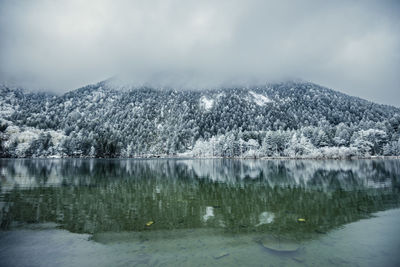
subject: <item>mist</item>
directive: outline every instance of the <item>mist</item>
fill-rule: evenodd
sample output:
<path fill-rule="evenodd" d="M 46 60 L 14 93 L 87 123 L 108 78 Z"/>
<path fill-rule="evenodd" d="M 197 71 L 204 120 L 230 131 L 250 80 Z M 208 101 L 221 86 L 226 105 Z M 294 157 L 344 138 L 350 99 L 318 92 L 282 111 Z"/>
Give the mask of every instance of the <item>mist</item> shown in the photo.
<path fill-rule="evenodd" d="M 400 15 L 400 5 L 397 1 L 173 1 L 0 1 L 0 82 L 9 83 L 36 90 L 48 90 L 59 94 L 112 77 L 134 84 L 152 84 L 159 86 L 206 88 L 232 84 L 247 84 L 268 82 L 297 78 L 317 83 L 345 93 L 381 103 L 400 106 Z"/>

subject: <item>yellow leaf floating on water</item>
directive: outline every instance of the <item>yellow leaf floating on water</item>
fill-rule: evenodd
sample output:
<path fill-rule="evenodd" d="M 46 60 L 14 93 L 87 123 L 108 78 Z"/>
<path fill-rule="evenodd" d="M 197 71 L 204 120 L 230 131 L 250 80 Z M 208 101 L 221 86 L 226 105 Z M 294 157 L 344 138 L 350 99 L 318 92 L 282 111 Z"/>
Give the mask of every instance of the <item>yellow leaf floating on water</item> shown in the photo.
<path fill-rule="evenodd" d="M 154 222 L 154 221 L 150 221 L 146 223 L 146 226 L 150 226 L 155 223 Z"/>
<path fill-rule="evenodd" d="M 305 222 L 307 221 L 303 218 L 299 218 L 298 221 L 299 222 Z"/>

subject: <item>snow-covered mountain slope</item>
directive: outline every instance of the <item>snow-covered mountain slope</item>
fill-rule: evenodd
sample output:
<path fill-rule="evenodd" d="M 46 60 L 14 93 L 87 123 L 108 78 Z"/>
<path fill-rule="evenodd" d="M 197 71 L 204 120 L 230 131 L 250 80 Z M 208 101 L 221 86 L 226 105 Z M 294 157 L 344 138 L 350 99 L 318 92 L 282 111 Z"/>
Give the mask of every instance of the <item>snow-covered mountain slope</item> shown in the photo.
<path fill-rule="evenodd" d="M 399 136 L 400 110 L 394 107 L 376 104 L 359 98 L 353 97 L 307 82 L 285 82 L 245 88 L 225 88 L 210 90 L 189 90 L 157 89 L 145 87 L 126 87 L 122 90 L 107 81 L 75 90 L 58 97 L 40 93 L 27 93 L 21 90 L 12 90 L 6 87 L 0 87 L 0 110 L 3 132 L 3 155 L 22 156 L 43 155 L 37 144 L 26 153 L 16 154 L 10 141 L 11 136 L 6 134 L 6 128 L 10 125 L 21 128 L 30 127 L 45 132 L 63 132 L 60 155 L 79 156 L 130 156 L 146 154 L 173 154 L 187 152 L 191 155 L 226 156 L 252 155 L 283 156 L 311 155 L 316 149 L 338 147 L 354 148 L 350 153 L 360 153 L 364 155 L 396 154 Z M 302 143 L 296 149 L 293 145 Z"/>

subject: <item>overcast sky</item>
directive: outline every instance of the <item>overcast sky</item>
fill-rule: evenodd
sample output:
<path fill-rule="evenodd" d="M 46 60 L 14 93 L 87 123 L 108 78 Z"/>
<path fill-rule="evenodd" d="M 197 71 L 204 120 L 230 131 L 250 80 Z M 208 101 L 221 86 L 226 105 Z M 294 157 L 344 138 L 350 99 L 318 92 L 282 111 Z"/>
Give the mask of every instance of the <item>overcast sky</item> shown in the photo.
<path fill-rule="evenodd" d="M 156 81 L 168 85 L 206 87 L 232 83 L 272 81 L 290 78 L 299 78 L 317 83 L 346 93 L 382 103 L 400 106 L 400 1 L 295 1 L 248 1 L 209 1 L 115 1 L 75 1 L 71 0 L 59 1 L 9 1 L 1 0 L 0 5 L 0 81 L 37 89 L 42 89 L 61 93 L 117 75 L 136 83 Z"/>

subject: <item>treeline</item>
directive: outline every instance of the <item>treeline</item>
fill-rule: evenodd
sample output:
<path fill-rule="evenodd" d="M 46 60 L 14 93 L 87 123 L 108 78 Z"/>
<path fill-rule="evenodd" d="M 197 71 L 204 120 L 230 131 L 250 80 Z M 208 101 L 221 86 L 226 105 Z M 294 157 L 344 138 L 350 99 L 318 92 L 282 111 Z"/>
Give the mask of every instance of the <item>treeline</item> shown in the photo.
<path fill-rule="evenodd" d="M 215 136 L 208 140 L 198 140 L 193 149 L 188 155 L 199 157 L 240 157 L 249 158 L 272 157 L 311 158 L 340 158 L 359 157 L 382 156 L 400 156 L 400 140 L 389 141 L 387 133 L 380 129 L 355 130 L 340 124 L 335 130 L 329 133 L 316 127 L 306 127 L 298 130 L 276 131 L 272 131 L 253 133 L 241 133 L 237 134 L 231 133 L 224 135 Z M 339 128 L 347 128 L 344 132 Z"/>

